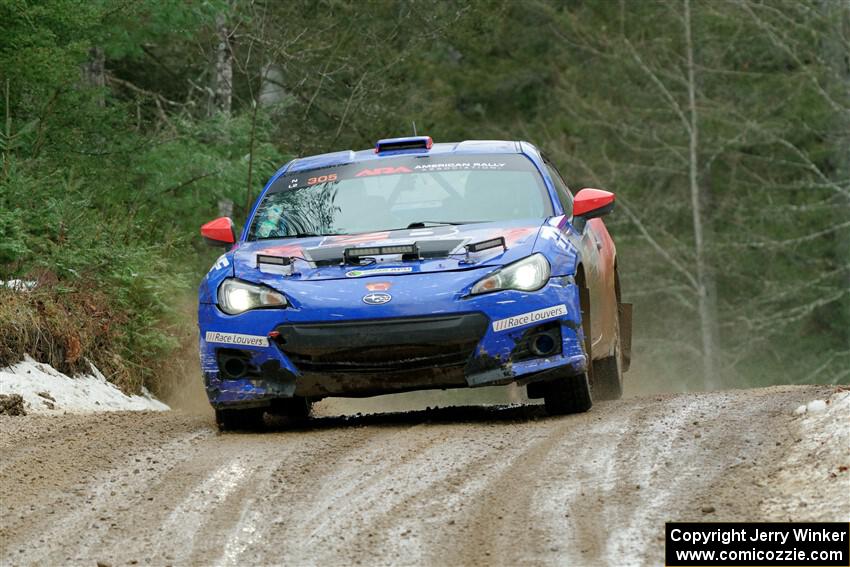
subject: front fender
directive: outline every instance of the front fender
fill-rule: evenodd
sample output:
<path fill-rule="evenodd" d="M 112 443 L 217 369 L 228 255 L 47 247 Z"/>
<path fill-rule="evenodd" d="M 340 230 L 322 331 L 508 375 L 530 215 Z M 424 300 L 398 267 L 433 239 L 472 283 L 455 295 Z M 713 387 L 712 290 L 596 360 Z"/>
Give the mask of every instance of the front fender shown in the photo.
<path fill-rule="evenodd" d="M 234 273 L 233 252 L 227 252 L 219 257 L 202 280 L 199 287 L 199 303 L 204 304 L 213 304 L 217 303 L 217 290 L 222 280 L 228 277 L 233 277 Z"/>
<path fill-rule="evenodd" d="M 542 227 L 534 247 L 534 252 L 540 252 L 550 261 L 552 277 L 567 276 L 575 276 L 577 266 L 580 262 L 580 251 L 571 237 L 571 229 L 565 230 L 547 224 Z"/>

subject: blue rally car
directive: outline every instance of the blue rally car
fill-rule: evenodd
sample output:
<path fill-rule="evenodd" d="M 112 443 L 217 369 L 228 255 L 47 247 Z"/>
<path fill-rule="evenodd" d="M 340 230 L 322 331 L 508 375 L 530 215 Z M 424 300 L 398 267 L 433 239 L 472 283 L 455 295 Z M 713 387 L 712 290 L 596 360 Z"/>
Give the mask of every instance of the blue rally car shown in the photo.
<path fill-rule="evenodd" d="M 614 194 L 597 189 L 583 189 L 573 196 L 555 167 L 528 142 L 479 141 L 433 144 L 429 136 L 380 140 L 373 150 L 337 152 L 292 160 L 273 176 L 259 197 L 238 239 L 231 218 L 218 218 L 200 229 L 207 241 L 228 247 L 206 276 L 199 289 L 200 356 L 208 395 L 222 430 L 260 426 L 266 412 L 306 418 L 312 402 L 328 396 L 358 397 L 413 390 L 524 384 L 530 398 L 542 398 L 550 415 L 587 411 L 595 399 L 619 398 L 629 361 L 631 305 L 621 304 L 615 246 L 600 217 L 614 209 Z"/>

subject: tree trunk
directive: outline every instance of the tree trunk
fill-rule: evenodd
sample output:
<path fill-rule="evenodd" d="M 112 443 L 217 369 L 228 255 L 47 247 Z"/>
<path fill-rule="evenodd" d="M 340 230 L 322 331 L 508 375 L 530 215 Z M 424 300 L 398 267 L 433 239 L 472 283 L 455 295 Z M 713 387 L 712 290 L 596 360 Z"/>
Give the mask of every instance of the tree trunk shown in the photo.
<path fill-rule="evenodd" d="M 832 23 L 832 27 L 826 35 L 824 43 L 825 60 L 832 69 L 832 74 L 839 85 L 834 91 L 844 95 L 837 101 L 843 105 L 844 112 L 836 116 L 834 123 L 836 141 L 835 147 L 833 179 L 839 184 L 850 178 L 850 57 L 846 51 L 850 38 L 850 4 L 843 2 L 824 2 L 820 7 L 825 20 Z M 836 257 L 839 263 L 850 266 L 850 231 L 844 230 L 837 234 L 836 243 L 837 250 Z M 850 322 L 850 297 L 846 296 L 841 300 L 843 321 Z M 850 290 L 850 269 L 843 273 L 841 285 Z M 850 213 L 850 199 L 843 198 L 841 202 L 846 213 Z M 850 329 L 844 328 L 844 344 L 850 344 Z"/>
<path fill-rule="evenodd" d="M 696 97 L 695 70 L 691 24 L 690 0 L 684 0 L 684 20 L 686 47 L 689 127 L 688 131 L 689 143 L 689 182 L 695 250 L 698 309 L 702 347 L 702 370 L 704 388 L 711 389 L 721 384 L 716 369 L 716 346 L 714 333 L 716 313 L 712 308 L 713 300 L 708 294 L 716 288 L 706 258 L 706 235 L 702 210 L 703 197 L 699 181 L 699 124 Z"/>
<path fill-rule="evenodd" d="M 259 102 L 260 106 L 271 106 L 280 102 L 284 99 L 287 94 L 283 86 L 284 78 L 283 71 L 279 65 L 271 63 L 267 63 L 263 68 L 261 75 L 261 82 L 259 90 Z"/>
<path fill-rule="evenodd" d="M 215 65 L 212 83 L 212 98 L 210 106 L 210 115 L 220 112 L 229 116 L 231 111 L 233 67 L 229 33 L 225 14 L 217 14 L 216 22 L 217 43 Z"/>
<path fill-rule="evenodd" d="M 102 48 L 94 46 L 90 48 L 87 61 L 83 64 L 82 71 L 83 81 L 86 86 L 94 88 L 100 89 L 97 102 L 100 107 L 105 106 L 105 100 L 103 92 L 106 83 L 105 76 L 105 54 Z"/>
<path fill-rule="evenodd" d="M 257 102 L 252 100 L 252 106 L 251 127 L 249 145 L 249 156 L 247 180 L 246 203 L 246 214 L 250 212 L 253 199 L 252 193 L 253 183 L 253 175 L 254 153 L 256 134 L 256 128 L 257 116 L 259 105 Z"/>

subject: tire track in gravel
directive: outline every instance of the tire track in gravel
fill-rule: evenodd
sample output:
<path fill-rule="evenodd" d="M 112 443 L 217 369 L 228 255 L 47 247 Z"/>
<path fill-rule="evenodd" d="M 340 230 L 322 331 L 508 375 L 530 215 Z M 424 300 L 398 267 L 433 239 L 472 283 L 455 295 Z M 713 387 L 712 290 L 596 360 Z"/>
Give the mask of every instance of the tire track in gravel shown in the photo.
<path fill-rule="evenodd" d="M 160 540 L 153 552 L 153 560 L 161 559 L 179 564 L 188 564 L 190 559 L 197 551 L 198 540 L 202 537 L 204 541 L 203 548 L 208 548 L 211 542 L 221 541 L 213 537 L 211 526 L 222 516 L 232 516 L 231 521 L 235 520 L 242 505 L 267 479 L 270 472 L 276 468 L 282 457 L 267 458 L 258 463 L 252 455 L 247 457 L 228 457 L 225 462 L 187 493 L 162 524 L 160 530 L 168 536 Z"/>
<path fill-rule="evenodd" d="M 828 400 L 839 388 L 824 386 L 779 386 L 767 388 L 696 395 L 703 408 L 704 419 L 700 419 L 701 438 L 690 442 L 706 451 L 701 454 L 694 450 L 686 465 L 674 469 L 675 479 L 690 497 L 690 505 L 674 507 L 669 519 L 683 521 L 763 521 L 767 517 L 779 521 L 828 521 L 850 520 L 850 474 L 841 474 L 841 468 L 850 462 L 850 417 L 845 413 L 835 413 L 826 427 L 820 416 L 796 416 L 791 410 L 814 399 Z M 706 504 L 715 510 L 708 516 L 700 511 Z M 819 427 L 807 431 L 805 425 L 819 422 Z M 842 437 L 845 442 L 832 443 L 831 437 Z M 778 501 L 783 509 L 769 509 Z M 647 549 L 645 557 L 654 557 Z"/>
<path fill-rule="evenodd" d="M 145 558 L 157 564 L 196 565 L 209 565 L 217 555 L 240 517 L 244 516 L 260 494 L 264 497 L 271 491 L 275 474 L 288 463 L 301 467 L 324 459 L 328 453 L 350 445 L 349 435 L 321 436 L 292 432 L 284 433 L 214 435 L 195 451 L 194 458 L 180 463 L 150 487 L 149 491 L 126 504 L 128 514 L 116 525 L 111 527 L 98 543 L 101 559 L 112 564 Z M 139 537 L 136 527 L 141 524 L 157 525 L 156 533 Z"/>
<path fill-rule="evenodd" d="M 600 436 L 608 436 L 623 430 L 615 421 L 617 416 L 605 417 L 591 413 L 545 420 L 546 436 L 523 451 L 497 474 L 490 478 L 482 495 L 462 520 L 468 531 L 470 537 L 458 539 L 445 556 L 432 556 L 433 561 L 457 564 L 475 563 L 477 557 L 494 565 L 545 564 L 551 559 L 563 564 L 565 551 L 571 562 L 575 560 L 574 550 L 565 548 L 572 538 L 562 512 L 549 519 L 558 531 L 553 543 L 545 532 L 553 526 L 541 521 L 541 508 L 534 498 L 541 486 L 551 489 L 546 492 L 547 500 L 564 494 L 573 495 L 582 489 L 569 479 L 576 478 L 576 467 L 580 467 L 592 457 L 598 458 L 606 445 L 599 447 L 588 442 Z M 563 471 L 554 466 L 560 458 L 566 462 Z M 601 414 L 602 405 L 598 405 L 596 411 Z M 570 510 L 567 503 L 561 510 Z"/>
<path fill-rule="evenodd" d="M 91 509 L 96 498 L 101 502 L 113 499 L 111 494 L 105 495 L 98 492 L 98 481 L 118 481 L 117 486 L 129 479 L 129 470 L 150 466 L 150 461 L 161 449 L 163 438 L 177 437 L 175 442 L 185 446 L 195 435 L 212 434 L 203 419 L 161 414 L 115 414 L 96 416 L 36 417 L 27 419 L 13 418 L 0 421 L 3 438 L 16 441 L 3 445 L 19 447 L 13 452 L 14 460 L 0 475 L 0 501 L 22 503 L 26 505 L 11 506 L 11 513 L 0 515 L 0 558 L 6 549 L 15 551 L 17 560 L 24 561 L 28 553 L 45 554 L 53 535 L 73 531 L 69 517 L 80 515 L 79 508 Z M 34 439 L 42 439 L 42 444 L 33 444 Z M 33 433 L 40 430 L 46 434 Z M 5 450 L 2 461 L 6 461 Z"/>
<path fill-rule="evenodd" d="M 0 466 L 0 498 L 11 489 L 17 498 L 39 503 L 45 493 L 53 491 L 78 490 L 77 484 L 86 481 L 114 463 L 122 464 L 130 451 L 141 452 L 155 448 L 162 441 L 162 437 L 172 435 L 178 431 L 192 431 L 209 427 L 202 419 L 191 417 L 178 417 L 156 413 L 144 414 L 130 414 L 114 413 L 95 418 L 91 416 L 33 416 L 25 421 L 6 419 L 0 421 L 0 438 L 16 441 L 2 443 Z M 138 428 L 128 427 L 128 421 L 138 423 Z M 0 531 L 3 526 L 4 518 L 0 516 Z"/>
<path fill-rule="evenodd" d="M 588 417 L 593 419 L 576 437 L 565 439 L 551 447 L 549 452 L 543 455 L 538 466 L 543 473 L 528 481 L 529 485 L 521 504 L 525 506 L 515 510 L 514 514 L 534 518 L 534 528 L 515 549 L 505 549 L 511 557 L 534 564 L 557 564 L 567 557 L 571 563 L 579 565 L 594 561 L 612 525 L 611 519 L 601 517 L 596 491 L 612 491 L 618 488 L 613 472 L 617 469 L 622 440 L 633 430 L 633 425 L 643 411 L 642 407 L 619 408 L 618 401 L 598 405 L 599 415 Z"/>
<path fill-rule="evenodd" d="M 622 436 L 612 454 L 629 458 L 608 460 L 607 467 L 583 467 L 577 477 L 586 485 L 594 487 L 583 494 L 573 491 L 571 500 L 561 505 L 574 509 L 571 515 L 581 555 L 570 560 L 576 564 L 663 564 L 663 526 L 666 521 L 702 521 L 720 519 L 716 516 L 706 516 L 702 508 L 714 510 L 722 501 L 718 487 L 738 484 L 739 493 L 758 497 L 759 490 L 729 471 L 748 461 L 759 464 L 758 469 L 768 468 L 776 459 L 778 439 L 788 434 L 780 428 L 763 429 L 752 424 L 773 422 L 788 415 L 793 403 L 770 389 L 729 393 L 693 394 L 686 396 L 663 396 L 632 410 L 632 418 L 626 428 L 634 433 Z M 535 499 L 538 504 L 559 500 L 558 490 L 543 488 Z M 550 527 L 550 539 L 555 540 L 560 534 L 552 520 L 541 523 Z M 547 563 L 557 562 L 556 557 L 549 557 Z"/>
<path fill-rule="evenodd" d="M 346 538 L 354 541 L 361 555 L 375 554 L 380 551 L 408 563 L 421 562 L 430 550 L 428 525 L 434 521 L 443 522 L 452 515 L 452 509 L 459 506 L 464 499 L 474 498 L 477 491 L 483 489 L 485 476 L 475 472 L 490 471 L 504 465 L 497 461 L 506 460 L 506 452 L 475 450 L 468 436 L 463 435 L 464 426 L 438 425 L 421 429 L 422 440 L 404 440 L 412 452 L 408 458 L 392 464 L 392 474 L 370 479 L 361 499 L 346 502 L 346 507 L 333 517 L 337 520 L 327 527 L 333 532 L 348 534 Z M 339 561 L 345 555 L 341 546 L 332 544 L 321 558 L 323 562 Z"/>
<path fill-rule="evenodd" d="M 289 529 L 285 521 L 278 519 L 282 512 L 291 515 L 295 504 L 302 503 L 303 498 L 309 499 L 316 495 L 298 490 L 298 481 L 307 478 L 309 483 L 315 482 L 326 473 L 329 458 L 338 463 L 345 455 L 358 452 L 373 437 L 359 430 L 356 441 L 349 438 L 344 442 L 333 443 L 337 437 L 331 437 L 330 442 L 319 447 L 306 447 L 293 456 L 292 460 L 284 459 L 252 496 L 243 503 L 232 524 L 217 534 L 224 545 L 220 548 L 210 548 L 204 556 L 195 555 L 192 559 L 194 564 L 216 565 L 244 565 L 243 555 L 269 543 L 270 533 Z"/>
<path fill-rule="evenodd" d="M 125 508 L 115 508 L 116 503 L 132 501 L 134 495 L 140 494 L 146 485 L 153 482 L 177 463 L 191 459 L 197 446 L 196 441 L 214 435 L 211 429 L 203 429 L 182 434 L 167 443 L 140 453 L 132 453 L 123 464 L 100 472 L 83 485 L 75 489 L 72 494 L 78 497 L 76 504 L 65 500 L 64 513 L 55 516 L 56 492 L 42 496 L 42 506 L 33 509 L 33 518 L 27 518 L 26 527 L 21 532 L 9 534 L 7 541 L 12 541 L 9 548 L 19 550 L 14 561 L 20 564 L 59 564 L 71 561 L 83 561 L 87 557 L 78 555 L 78 551 L 86 549 L 86 543 L 97 538 L 97 532 L 116 512 L 120 514 Z M 73 540 L 73 544 L 68 546 L 68 540 Z"/>
<path fill-rule="evenodd" d="M 792 414 L 797 405 L 830 395 L 830 388 L 800 386 L 714 393 L 657 396 L 600 403 L 587 414 L 545 419 L 539 406 L 499 408 L 461 407 L 347 418 L 319 418 L 300 428 L 253 434 L 215 434 L 211 423 L 177 414 L 115 414 L 37 419 L 0 417 L 0 443 L 4 468 L 0 476 L 0 495 L 7 512 L 0 515 L 0 565 L 92 565 L 96 562 L 165 565 L 386 565 L 441 564 L 548 565 L 644 564 L 661 562 L 663 521 L 831 519 L 850 516 L 850 473 L 839 472 L 849 451 L 829 445 L 850 437 L 850 419 L 838 411 L 827 429 L 816 415 L 805 420 Z M 777 515 L 763 515 L 791 490 L 805 495 Z M 718 511 L 707 515 L 700 510 L 708 504 Z"/>
<path fill-rule="evenodd" d="M 599 404 L 589 415 L 571 417 L 569 428 L 579 435 L 568 437 L 559 429 L 552 430 L 547 442 L 536 445 L 497 475 L 493 475 L 477 506 L 463 522 L 471 527 L 472 538 L 461 538 L 448 560 L 437 554 L 430 562 L 470 563 L 483 556 L 488 562 L 503 565 L 523 564 L 540 565 L 564 564 L 588 565 L 613 562 L 619 564 L 662 561 L 659 544 L 664 522 L 685 513 L 700 521 L 701 501 L 711 501 L 711 494 L 698 488 L 712 485 L 735 461 L 730 462 L 729 447 L 739 448 L 749 443 L 748 421 L 761 419 L 760 411 L 751 411 L 746 393 L 664 397 Z M 727 412 L 717 417 L 717 405 Z M 729 416 L 739 422 L 729 428 Z"/>
<path fill-rule="evenodd" d="M 29 427 L 18 428 L 26 423 L 19 420 L 3 420 L 0 438 L 0 453 L 4 457 L 0 461 L 0 479 L 24 460 L 33 461 L 43 460 L 56 446 L 69 446 L 80 442 L 81 433 L 77 424 L 86 422 L 75 416 L 70 416 L 59 425 L 51 417 L 33 416 L 27 424 Z M 34 423 L 38 422 L 39 426 L 33 427 Z"/>
<path fill-rule="evenodd" d="M 380 506 L 386 479 L 397 480 L 395 472 L 407 462 L 415 458 L 417 452 L 428 447 L 436 441 L 427 438 L 421 425 L 408 428 L 375 428 L 369 433 L 361 429 L 359 444 L 318 464 L 311 471 L 308 486 L 315 492 L 293 491 L 285 484 L 277 486 L 260 505 L 262 509 L 246 516 L 247 525 L 239 525 L 235 531 L 250 535 L 247 539 L 255 545 L 260 541 L 266 541 L 265 548 L 275 550 L 275 556 L 259 558 L 260 563 L 274 560 L 281 555 L 287 557 L 292 564 L 311 563 L 323 563 L 325 558 L 332 563 L 340 562 L 339 545 L 326 534 L 345 534 L 346 541 L 351 539 L 349 532 L 351 519 L 364 510 L 371 514 L 379 513 L 376 507 Z M 244 552 L 249 546 L 238 538 L 218 559 L 219 564 L 240 564 L 240 551 Z M 256 521 L 257 517 L 265 520 L 261 523 Z"/>
<path fill-rule="evenodd" d="M 675 447 L 685 425 L 692 420 L 697 408 L 693 403 L 673 408 L 656 400 L 633 413 L 626 428 L 635 433 L 619 438 L 614 454 L 615 458 L 608 461 L 604 476 L 609 482 L 604 482 L 598 494 L 600 509 L 594 516 L 597 528 L 591 533 L 584 529 L 583 542 L 592 541 L 595 552 L 589 559 L 627 563 L 642 554 L 640 550 L 648 543 L 647 538 L 654 540 L 659 525 L 657 516 L 660 510 L 667 509 L 669 496 L 678 495 L 675 479 L 667 479 L 662 490 L 658 490 L 658 485 L 654 479 L 659 469 L 665 463 L 684 458 Z M 601 527 L 617 525 L 616 538 L 611 537 L 612 533 Z M 617 455 L 631 455 L 628 461 L 615 459 Z M 587 527 L 589 518 L 585 516 L 578 524 Z M 652 450 L 640 450 L 651 446 Z"/>
<path fill-rule="evenodd" d="M 776 460 L 777 441 L 788 434 L 778 424 L 788 415 L 794 403 L 775 388 L 743 391 L 693 394 L 687 397 L 662 397 L 655 412 L 659 419 L 642 427 L 634 443 L 646 446 L 650 443 L 665 451 L 653 459 L 641 452 L 638 470 L 643 471 L 644 484 L 640 494 L 632 490 L 627 498 L 607 498 L 606 505 L 610 515 L 616 514 L 616 510 L 630 510 L 632 519 L 614 540 L 609 541 L 606 557 L 614 561 L 638 560 L 645 563 L 663 563 L 664 521 L 719 521 L 723 499 L 717 486 L 739 484 L 740 494 L 746 494 L 750 508 L 755 509 L 763 491 L 759 487 L 744 481 L 737 468 L 748 461 L 763 469 L 770 468 Z M 773 423 L 771 428 L 758 427 L 764 423 Z M 756 520 L 764 519 L 756 515 L 747 519 Z M 665 422 L 664 413 L 673 415 Z M 739 515 L 732 520 L 744 519 Z"/>
<path fill-rule="evenodd" d="M 77 547 L 79 557 L 95 556 L 106 563 L 115 563 L 118 558 L 129 561 L 154 555 L 163 562 L 173 561 L 179 554 L 171 551 L 174 546 L 183 547 L 194 540 L 195 532 L 206 518 L 202 510 L 212 502 L 218 503 L 224 493 L 232 492 L 238 485 L 225 472 L 237 472 L 237 466 L 248 459 L 237 460 L 217 447 L 219 436 L 210 429 L 208 436 L 198 439 L 196 444 L 179 455 L 164 451 L 157 458 L 168 465 L 146 484 L 143 490 L 124 494 L 109 523 L 99 523 Z M 138 531 L 140 525 L 156 526 L 156 530 Z M 213 476 L 222 483 L 217 485 L 207 481 Z M 197 501 L 187 500 L 186 494 L 197 496 Z M 180 519 L 186 520 L 182 525 Z"/>
<path fill-rule="evenodd" d="M 464 547 L 477 538 L 480 528 L 468 519 L 480 508 L 492 504 L 493 480 L 501 478 L 520 462 L 534 467 L 533 455 L 551 442 L 558 431 L 546 433 L 540 431 L 541 423 L 537 422 L 532 429 L 526 424 L 512 424 L 512 438 L 505 439 L 501 431 L 497 432 L 491 428 L 483 429 L 473 440 L 481 452 L 468 451 L 468 458 L 460 461 L 449 462 L 450 473 L 421 484 L 399 501 L 388 515 L 380 518 L 375 527 L 380 527 L 385 538 L 382 547 L 397 548 L 400 557 L 423 564 L 456 564 L 459 558 L 455 550 L 459 542 L 465 542 Z M 490 556 L 493 542 L 489 542 L 485 549 L 477 549 L 474 561 L 493 562 Z M 491 509 L 487 522 L 498 523 L 499 514 Z M 452 538 L 433 537 L 444 532 L 447 526 Z M 512 486 L 507 489 L 514 493 L 522 487 Z"/>
<path fill-rule="evenodd" d="M 190 563 L 195 565 L 246 564 L 241 555 L 250 551 L 256 553 L 269 530 L 278 531 L 286 528 L 282 522 L 270 519 L 284 513 L 291 516 L 293 508 L 286 500 L 293 496 L 290 489 L 300 481 L 311 485 L 324 474 L 330 463 L 338 462 L 343 456 L 358 452 L 379 433 L 375 430 L 355 429 L 341 432 L 281 433 L 257 438 L 253 440 L 257 447 L 251 447 L 257 455 L 267 454 L 276 444 L 284 443 L 289 449 L 284 457 L 276 460 L 274 466 L 268 468 L 261 481 L 251 486 L 251 490 L 230 508 L 229 513 L 220 515 L 218 519 L 204 530 L 210 540 L 220 543 L 196 551 L 190 558 Z M 302 493 L 308 503 L 314 493 Z M 251 557 L 249 563 L 256 563 L 256 559 Z"/>

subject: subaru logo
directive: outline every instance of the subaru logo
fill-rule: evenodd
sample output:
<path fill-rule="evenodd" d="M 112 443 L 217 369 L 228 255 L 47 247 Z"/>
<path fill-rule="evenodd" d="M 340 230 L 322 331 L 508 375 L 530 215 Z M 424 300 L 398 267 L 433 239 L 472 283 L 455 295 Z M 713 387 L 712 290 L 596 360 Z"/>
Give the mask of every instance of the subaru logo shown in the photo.
<path fill-rule="evenodd" d="M 371 293 L 363 297 L 364 303 L 371 305 L 380 305 L 388 303 L 392 298 L 391 294 L 385 293 Z"/>

